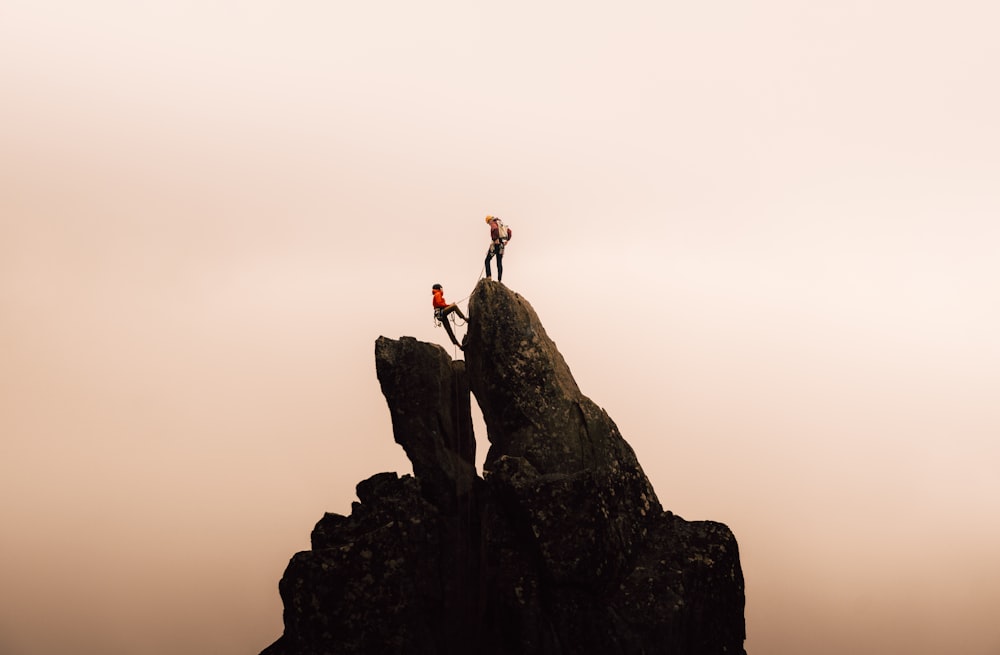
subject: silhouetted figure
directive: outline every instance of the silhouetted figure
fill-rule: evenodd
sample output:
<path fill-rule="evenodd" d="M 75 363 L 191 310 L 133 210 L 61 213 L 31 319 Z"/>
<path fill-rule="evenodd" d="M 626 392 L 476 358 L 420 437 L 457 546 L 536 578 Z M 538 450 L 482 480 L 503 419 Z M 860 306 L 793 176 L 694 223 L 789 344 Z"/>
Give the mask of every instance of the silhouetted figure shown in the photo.
<path fill-rule="evenodd" d="M 505 246 L 512 236 L 512 230 L 508 227 L 497 217 L 489 215 L 485 218 L 486 223 L 490 225 L 491 241 L 485 260 L 485 270 L 487 279 L 491 279 L 491 259 L 496 256 L 497 269 L 498 275 L 497 277 L 498 281 L 502 281 L 503 268 L 502 262 Z"/>
<path fill-rule="evenodd" d="M 464 347 L 459 343 L 454 334 L 450 324 L 449 315 L 454 312 L 461 318 L 467 322 L 467 319 L 458 306 L 454 303 L 450 304 L 444 299 L 442 286 L 439 284 L 434 284 L 432 288 L 434 313 L 435 319 L 442 323 L 453 344 L 464 350 Z"/>

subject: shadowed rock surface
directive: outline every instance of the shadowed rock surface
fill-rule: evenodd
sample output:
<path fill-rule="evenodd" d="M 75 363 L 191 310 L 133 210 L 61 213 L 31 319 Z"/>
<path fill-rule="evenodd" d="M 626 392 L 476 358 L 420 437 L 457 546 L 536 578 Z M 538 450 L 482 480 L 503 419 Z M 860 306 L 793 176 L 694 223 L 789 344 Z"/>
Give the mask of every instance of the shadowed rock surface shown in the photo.
<path fill-rule="evenodd" d="M 284 604 L 284 634 L 261 655 L 316 655 L 357 653 L 456 654 L 743 654 L 744 589 L 736 539 L 725 525 L 707 521 L 689 522 L 663 510 L 634 453 L 606 412 L 581 393 L 568 367 L 528 302 L 500 283 L 483 280 L 472 293 L 464 362 L 452 360 L 443 348 L 409 338 L 376 340 L 376 371 L 390 411 L 394 435 L 413 464 L 414 476 L 380 473 L 360 483 L 350 516 L 327 513 L 313 529 L 311 550 L 294 555 L 278 587 Z M 470 412 L 470 389 L 483 412 L 490 444 L 482 479 L 474 471 L 475 444 Z"/>

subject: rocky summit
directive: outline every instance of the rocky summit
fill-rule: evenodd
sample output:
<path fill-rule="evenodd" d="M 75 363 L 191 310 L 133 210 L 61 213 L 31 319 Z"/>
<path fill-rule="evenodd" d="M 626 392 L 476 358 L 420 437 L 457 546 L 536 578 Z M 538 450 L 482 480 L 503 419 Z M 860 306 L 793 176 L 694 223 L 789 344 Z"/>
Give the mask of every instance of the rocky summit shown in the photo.
<path fill-rule="evenodd" d="M 390 412 L 394 437 L 413 464 L 413 476 L 381 473 L 359 483 L 350 516 L 326 513 L 313 529 L 310 550 L 294 554 L 278 586 L 284 605 L 284 634 L 260 655 L 452 655 L 476 653 L 499 655 L 745 654 L 744 585 L 736 538 L 723 523 L 685 520 L 663 509 L 635 454 L 607 413 L 581 392 L 567 365 L 527 300 L 500 283 L 482 280 L 472 295 L 464 361 L 454 361 L 442 347 L 409 338 L 378 338 L 375 345 L 376 372 Z M 470 412 L 473 395 L 482 411 L 490 444 L 481 478 L 475 470 L 475 440 Z"/>

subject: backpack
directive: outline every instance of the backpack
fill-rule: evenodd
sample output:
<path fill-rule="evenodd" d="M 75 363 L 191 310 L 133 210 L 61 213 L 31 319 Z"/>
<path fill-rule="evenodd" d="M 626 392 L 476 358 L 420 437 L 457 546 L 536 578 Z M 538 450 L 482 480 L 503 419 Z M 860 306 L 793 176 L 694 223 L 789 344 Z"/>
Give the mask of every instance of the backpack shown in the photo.
<path fill-rule="evenodd" d="M 499 218 L 495 218 L 498 230 L 498 238 L 504 241 L 508 239 L 508 231 L 506 226 L 502 222 Z"/>

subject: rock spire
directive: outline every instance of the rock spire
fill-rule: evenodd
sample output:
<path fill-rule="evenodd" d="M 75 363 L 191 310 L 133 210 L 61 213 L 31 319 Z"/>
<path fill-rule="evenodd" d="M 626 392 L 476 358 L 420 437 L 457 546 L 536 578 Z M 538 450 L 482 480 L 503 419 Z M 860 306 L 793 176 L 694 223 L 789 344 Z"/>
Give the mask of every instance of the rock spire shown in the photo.
<path fill-rule="evenodd" d="M 482 280 L 472 294 L 464 362 L 452 360 L 443 348 L 407 337 L 375 341 L 376 371 L 391 414 L 394 436 L 413 464 L 413 476 L 381 473 L 359 483 L 350 516 L 326 513 L 313 530 L 312 549 L 293 555 L 279 586 L 284 608 L 284 634 L 260 655 L 381 654 L 603 655 L 662 654 L 681 655 L 744 654 L 744 586 L 736 539 L 723 523 L 685 520 L 662 508 L 635 455 L 608 414 L 580 391 L 567 365 L 527 300 L 500 283 Z M 482 410 L 490 445 L 481 478 L 474 469 L 475 444 L 470 411 L 470 390 Z"/>

